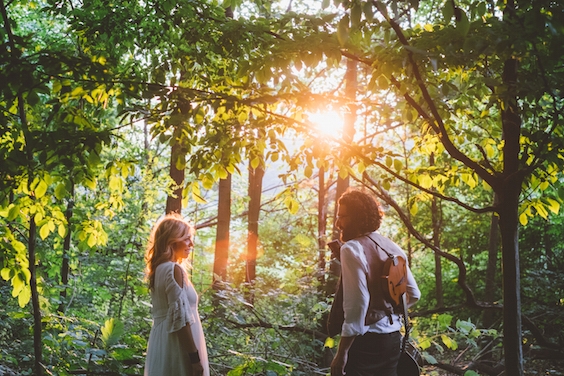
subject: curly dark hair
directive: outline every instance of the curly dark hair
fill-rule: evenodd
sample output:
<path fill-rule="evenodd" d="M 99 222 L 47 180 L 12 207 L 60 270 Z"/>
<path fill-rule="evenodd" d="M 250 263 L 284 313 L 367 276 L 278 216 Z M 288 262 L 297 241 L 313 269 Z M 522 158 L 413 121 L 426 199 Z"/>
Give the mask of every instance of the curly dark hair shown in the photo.
<path fill-rule="evenodd" d="M 359 234 L 376 231 L 380 227 L 383 216 L 383 213 L 379 204 L 375 197 L 371 194 L 363 190 L 350 188 L 341 195 L 338 201 L 338 205 L 343 205 L 347 207 L 347 212 L 351 214 L 351 221 L 353 226 L 355 227 Z"/>

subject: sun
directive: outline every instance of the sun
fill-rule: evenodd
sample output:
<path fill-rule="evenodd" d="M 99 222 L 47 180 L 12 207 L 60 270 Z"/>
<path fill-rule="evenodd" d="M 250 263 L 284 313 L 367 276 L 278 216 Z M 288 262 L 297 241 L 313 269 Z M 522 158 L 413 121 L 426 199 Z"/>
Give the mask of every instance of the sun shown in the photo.
<path fill-rule="evenodd" d="M 310 122 L 320 134 L 326 136 L 338 137 L 342 134 L 343 126 L 343 119 L 342 115 L 338 112 L 333 110 L 328 111 L 312 113 L 308 114 L 308 118 Z"/>

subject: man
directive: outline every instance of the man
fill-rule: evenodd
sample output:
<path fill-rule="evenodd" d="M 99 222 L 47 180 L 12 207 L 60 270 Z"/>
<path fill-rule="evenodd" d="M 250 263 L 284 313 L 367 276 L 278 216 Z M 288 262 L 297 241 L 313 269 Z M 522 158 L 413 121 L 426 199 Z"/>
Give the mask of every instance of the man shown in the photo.
<path fill-rule="evenodd" d="M 341 337 L 337 352 L 331 364 L 331 376 L 398 376 L 396 370 L 401 350 L 401 335 L 399 331 L 402 325 L 398 312 L 399 308 L 387 301 L 381 288 L 374 287 L 374 281 L 380 278 L 384 263 L 389 254 L 402 256 L 407 261 L 406 253 L 392 241 L 376 232 L 380 226 L 383 214 L 378 203 L 371 195 L 359 190 L 348 189 L 339 199 L 336 224 L 341 232 L 341 239 L 344 243 L 340 248 L 341 278 L 339 288 L 342 292 L 342 303 L 336 296 L 332 311 L 340 310 L 344 311 L 344 321 L 341 327 Z M 421 294 L 408 266 L 407 305 L 411 306 L 419 299 Z"/>

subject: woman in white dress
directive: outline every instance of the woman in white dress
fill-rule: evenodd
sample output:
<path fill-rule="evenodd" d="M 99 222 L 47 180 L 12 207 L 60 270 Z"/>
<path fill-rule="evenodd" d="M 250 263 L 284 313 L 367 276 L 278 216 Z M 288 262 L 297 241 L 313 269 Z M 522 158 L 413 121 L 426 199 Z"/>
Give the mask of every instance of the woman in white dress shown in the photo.
<path fill-rule="evenodd" d="M 209 367 L 205 340 L 198 312 L 198 296 L 185 271 L 178 263 L 187 258 L 193 248 L 194 228 L 177 214 L 171 214 L 164 217 L 154 226 L 149 241 L 145 258 L 147 266 L 147 277 L 151 294 L 153 323 L 149 338 L 144 374 L 146 376 L 209 376 Z"/>

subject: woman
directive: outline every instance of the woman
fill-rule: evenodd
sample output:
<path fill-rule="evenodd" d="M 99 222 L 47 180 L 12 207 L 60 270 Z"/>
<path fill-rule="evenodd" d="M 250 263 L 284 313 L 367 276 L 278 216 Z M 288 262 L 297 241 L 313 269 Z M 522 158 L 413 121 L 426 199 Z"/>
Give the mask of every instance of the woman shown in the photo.
<path fill-rule="evenodd" d="M 164 217 L 156 224 L 150 236 L 145 258 L 147 266 L 146 271 L 151 294 L 153 323 L 149 338 L 144 376 L 209 376 L 209 369 L 205 339 L 197 308 L 198 302 L 198 296 L 185 271 L 179 264 L 188 257 L 193 247 L 194 228 L 178 215 L 172 214 Z"/>

